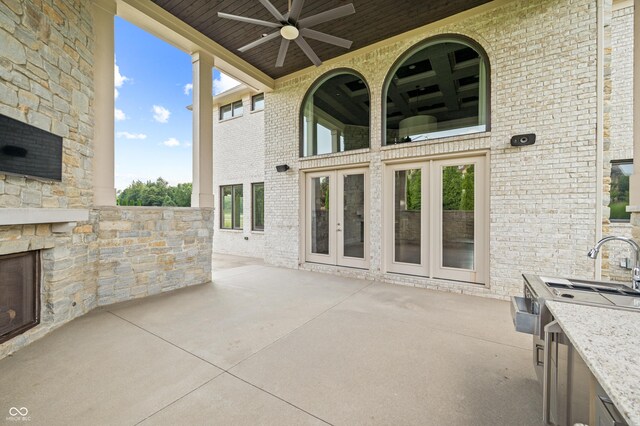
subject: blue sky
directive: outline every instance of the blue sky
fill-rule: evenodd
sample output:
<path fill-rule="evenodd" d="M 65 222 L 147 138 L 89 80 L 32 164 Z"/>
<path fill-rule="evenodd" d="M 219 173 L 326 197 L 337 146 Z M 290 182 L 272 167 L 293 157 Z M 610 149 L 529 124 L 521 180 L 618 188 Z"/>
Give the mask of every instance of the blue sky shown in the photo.
<path fill-rule="evenodd" d="M 115 101 L 115 187 L 122 190 L 134 180 L 154 180 L 160 176 L 172 184 L 191 182 L 192 160 L 192 114 L 185 108 L 193 102 L 190 87 L 192 79 L 190 55 L 158 39 L 120 18 L 115 19 L 116 86 L 114 91 Z M 218 93 L 234 86 L 238 83 L 214 69 L 214 92 Z"/>

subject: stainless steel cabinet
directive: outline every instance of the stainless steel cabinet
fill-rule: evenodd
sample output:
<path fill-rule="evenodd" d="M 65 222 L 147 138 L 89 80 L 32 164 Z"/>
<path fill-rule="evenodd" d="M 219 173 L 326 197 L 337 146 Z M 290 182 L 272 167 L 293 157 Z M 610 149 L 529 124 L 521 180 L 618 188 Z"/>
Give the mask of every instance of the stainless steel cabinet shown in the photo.
<path fill-rule="evenodd" d="M 567 426 L 578 424 L 602 426 L 627 426 L 613 404 L 606 395 L 587 366 L 555 320 L 545 327 L 545 358 L 543 380 L 543 399 L 544 421 L 546 425 Z"/>
<path fill-rule="evenodd" d="M 601 387 L 597 384 L 597 390 L 592 402 L 595 406 L 595 426 L 627 426 L 627 424 L 622 417 L 614 405 Z"/>

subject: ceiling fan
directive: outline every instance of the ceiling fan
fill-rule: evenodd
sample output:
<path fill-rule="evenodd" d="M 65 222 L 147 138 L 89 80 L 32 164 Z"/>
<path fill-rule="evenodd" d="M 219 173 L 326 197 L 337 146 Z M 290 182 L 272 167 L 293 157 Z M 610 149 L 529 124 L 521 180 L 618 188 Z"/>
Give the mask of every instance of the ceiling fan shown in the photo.
<path fill-rule="evenodd" d="M 241 53 L 281 36 L 282 38 L 275 66 L 282 67 L 291 41 L 295 41 L 308 58 L 318 67 L 322 62 L 307 42 L 304 37 L 313 39 L 345 48 L 351 48 L 352 41 L 348 40 L 311 29 L 310 27 L 355 13 L 354 4 L 348 4 L 304 18 L 299 17 L 305 0 L 289 0 L 289 11 L 284 15 L 279 12 L 269 0 L 257 0 L 275 17 L 278 22 L 272 22 L 241 16 L 218 12 L 219 17 L 278 29 L 273 32 L 265 35 L 257 40 L 239 48 Z"/>

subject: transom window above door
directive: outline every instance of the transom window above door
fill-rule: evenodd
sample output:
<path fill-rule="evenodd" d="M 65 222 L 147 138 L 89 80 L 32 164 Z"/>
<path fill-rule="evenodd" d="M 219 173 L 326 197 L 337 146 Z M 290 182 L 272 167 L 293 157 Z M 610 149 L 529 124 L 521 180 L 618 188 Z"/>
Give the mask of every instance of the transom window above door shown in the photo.
<path fill-rule="evenodd" d="M 432 139 L 486 131 L 488 127 L 489 85 L 488 61 L 482 48 L 471 40 L 458 36 L 439 36 L 406 53 L 390 71 L 383 89 L 383 99 L 385 127 L 384 137 L 386 145 Z"/>
<path fill-rule="evenodd" d="M 352 71 L 335 71 L 326 76 L 320 78 L 309 91 L 305 97 L 301 112 L 301 138 L 300 155 L 304 157 L 348 151 L 357 149 L 368 148 L 370 139 L 370 108 L 369 89 L 363 78 Z"/>

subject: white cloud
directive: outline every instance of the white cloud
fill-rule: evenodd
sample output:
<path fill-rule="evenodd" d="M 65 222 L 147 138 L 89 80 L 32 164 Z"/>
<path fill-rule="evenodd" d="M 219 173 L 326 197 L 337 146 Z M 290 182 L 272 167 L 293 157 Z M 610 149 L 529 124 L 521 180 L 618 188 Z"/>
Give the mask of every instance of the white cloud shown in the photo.
<path fill-rule="evenodd" d="M 157 122 L 162 123 L 167 123 L 171 113 L 170 112 L 169 110 L 162 106 L 157 105 L 153 105 L 153 110 L 154 114 L 153 117 Z"/>
<path fill-rule="evenodd" d="M 237 86 L 241 83 L 223 73 L 220 73 L 220 79 L 215 79 L 214 77 L 213 84 L 213 91 L 214 95 L 217 95 L 232 88 Z"/>
<path fill-rule="evenodd" d="M 147 135 L 142 133 L 131 133 L 124 131 L 122 132 L 117 132 L 116 135 L 117 138 L 132 139 L 143 140 L 147 138 Z"/>
<path fill-rule="evenodd" d="M 129 78 L 121 74 L 120 71 L 119 66 L 115 63 L 115 59 L 114 62 L 114 84 L 116 88 L 122 87 L 123 83 L 130 80 Z"/>
<path fill-rule="evenodd" d="M 183 90 L 185 95 L 189 95 L 191 92 L 193 88 L 193 84 L 189 83 L 184 85 Z"/>
<path fill-rule="evenodd" d="M 168 147 L 176 147 L 181 145 L 181 144 L 177 139 L 172 137 L 164 141 L 163 144 L 164 145 Z"/>
<path fill-rule="evenodd" d="M 127 118 L 124 112 L 121 110 L 117 108 L 115 108 L 114 111 L 114 116 L 116 121 L 122 121 L 126 119 Z"/>
<path fill-rule="evenodd" d="M 115 57 L 114 60 L 114 99 L 117 99 L 119 95 L 119 91 L 116 89 L 122 87 L 122 86 L 126 81 L 130 81 L 131 80 L 127 77 L 121 74 L 120 71 L 119 67 L 116 63 Z"/>

